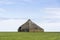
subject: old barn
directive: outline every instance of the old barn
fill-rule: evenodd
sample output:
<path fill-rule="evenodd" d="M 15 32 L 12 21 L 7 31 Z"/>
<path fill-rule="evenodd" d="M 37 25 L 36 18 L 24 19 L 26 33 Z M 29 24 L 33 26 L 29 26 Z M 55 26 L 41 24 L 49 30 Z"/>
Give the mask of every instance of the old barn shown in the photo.
<path fill-rule="evenodd" d="M 18 28 L 18 32 L 44 32 L 44 29 L 40 27 L 29 19 L 29 20 Z"/>

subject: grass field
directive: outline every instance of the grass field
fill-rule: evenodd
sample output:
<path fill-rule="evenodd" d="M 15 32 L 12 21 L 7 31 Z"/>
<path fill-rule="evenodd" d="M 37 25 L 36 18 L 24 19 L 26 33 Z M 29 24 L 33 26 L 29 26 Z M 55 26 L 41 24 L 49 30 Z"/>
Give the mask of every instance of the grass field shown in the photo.
<path fill-rule="evenodd" d="M 49 33 L 47 32 L 43 33 L 37 32 L 39 33 L 34 32 L 36 33 L 30 32 L 18 32 L 20 33 L 16 32 L 0 32 L 0 40 L 60 40 L 60 33 L 51 33 L 53 32 Z"/>

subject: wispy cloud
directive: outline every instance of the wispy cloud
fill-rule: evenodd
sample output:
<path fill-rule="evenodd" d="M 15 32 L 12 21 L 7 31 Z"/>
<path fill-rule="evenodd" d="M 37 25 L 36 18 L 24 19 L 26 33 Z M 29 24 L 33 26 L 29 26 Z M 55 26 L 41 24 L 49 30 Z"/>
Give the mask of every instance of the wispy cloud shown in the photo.
<path fill-rule="evenodd" d="M 53 15 L 57 14 L 55 15 L 60 15 L 60 8 L 46 8 L 45 7 L 44 12 L 50 14 L 55 14 Z"/>
<path fill-rule="evenodd" d="M 0 31 L 15 31 L 15 33 L 18 29 L 20 25 L 21 26 L 26 20 L 20 20 L 22 19 L 19 20 L 15 19 L 17 20 L 12 19 L 8 20 L 0 21 Z"/>
<path fill-rule="evenodd" d="M 1 12 L 5 12 L 7 11 L 3 8 L 0 8 L 0 14 Z"/>
<path fill-rule="evenodd" d="M 44 22 L 51 23 L 60 23 L 60 8 L 44 8 L 40 10 L 42 14 L 43 13 L 46 15 L 41 17 L 45 20 L 41 20 Z"/>
<path fill-rule="evenodd" d="M 0 5 L 4 5 L 4 4 L 8 5 L 9 4 L 15 4 L 15 2 L 13 2 L 6 0 L 2 0 L 1 2 L 0 0 Z"/>
<path fill-rule="evenodd" d="M 47 15 L 46 17 L 48 18 L 47 16 L 51 17 L 51 18 L 60 18 L 60 8 L 43 8 L 43 9 L 41 9 L 41 12 Z"/>

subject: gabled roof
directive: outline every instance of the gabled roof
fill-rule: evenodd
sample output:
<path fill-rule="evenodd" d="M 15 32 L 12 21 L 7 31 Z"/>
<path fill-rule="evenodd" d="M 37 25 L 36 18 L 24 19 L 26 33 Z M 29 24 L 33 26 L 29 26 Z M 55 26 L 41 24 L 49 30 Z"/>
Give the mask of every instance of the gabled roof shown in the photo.
<path fill-rule="evenodd" d="M 37 25 L 29 19 L 28 20 L 28 21 L 21 26 L 20 25 L 21 29 L 26 29 L 24 28 L 31 29 L 37 29 L 44 30 L 42 28 Z"/>

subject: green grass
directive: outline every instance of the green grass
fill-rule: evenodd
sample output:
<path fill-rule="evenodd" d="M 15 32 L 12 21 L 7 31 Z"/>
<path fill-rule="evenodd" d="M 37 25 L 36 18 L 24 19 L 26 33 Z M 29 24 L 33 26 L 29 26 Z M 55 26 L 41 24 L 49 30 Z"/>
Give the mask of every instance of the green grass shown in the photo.
<path fill-rule="evenodd" d="M 0 40 L 60 40 L 60 33 L 56 32 L 58 33 L 51 33 L 53 32 L 50 33 L 46 32 L 42 33 L 38 32 L 39 33 L 35 32 L 0 32 Z"/>

